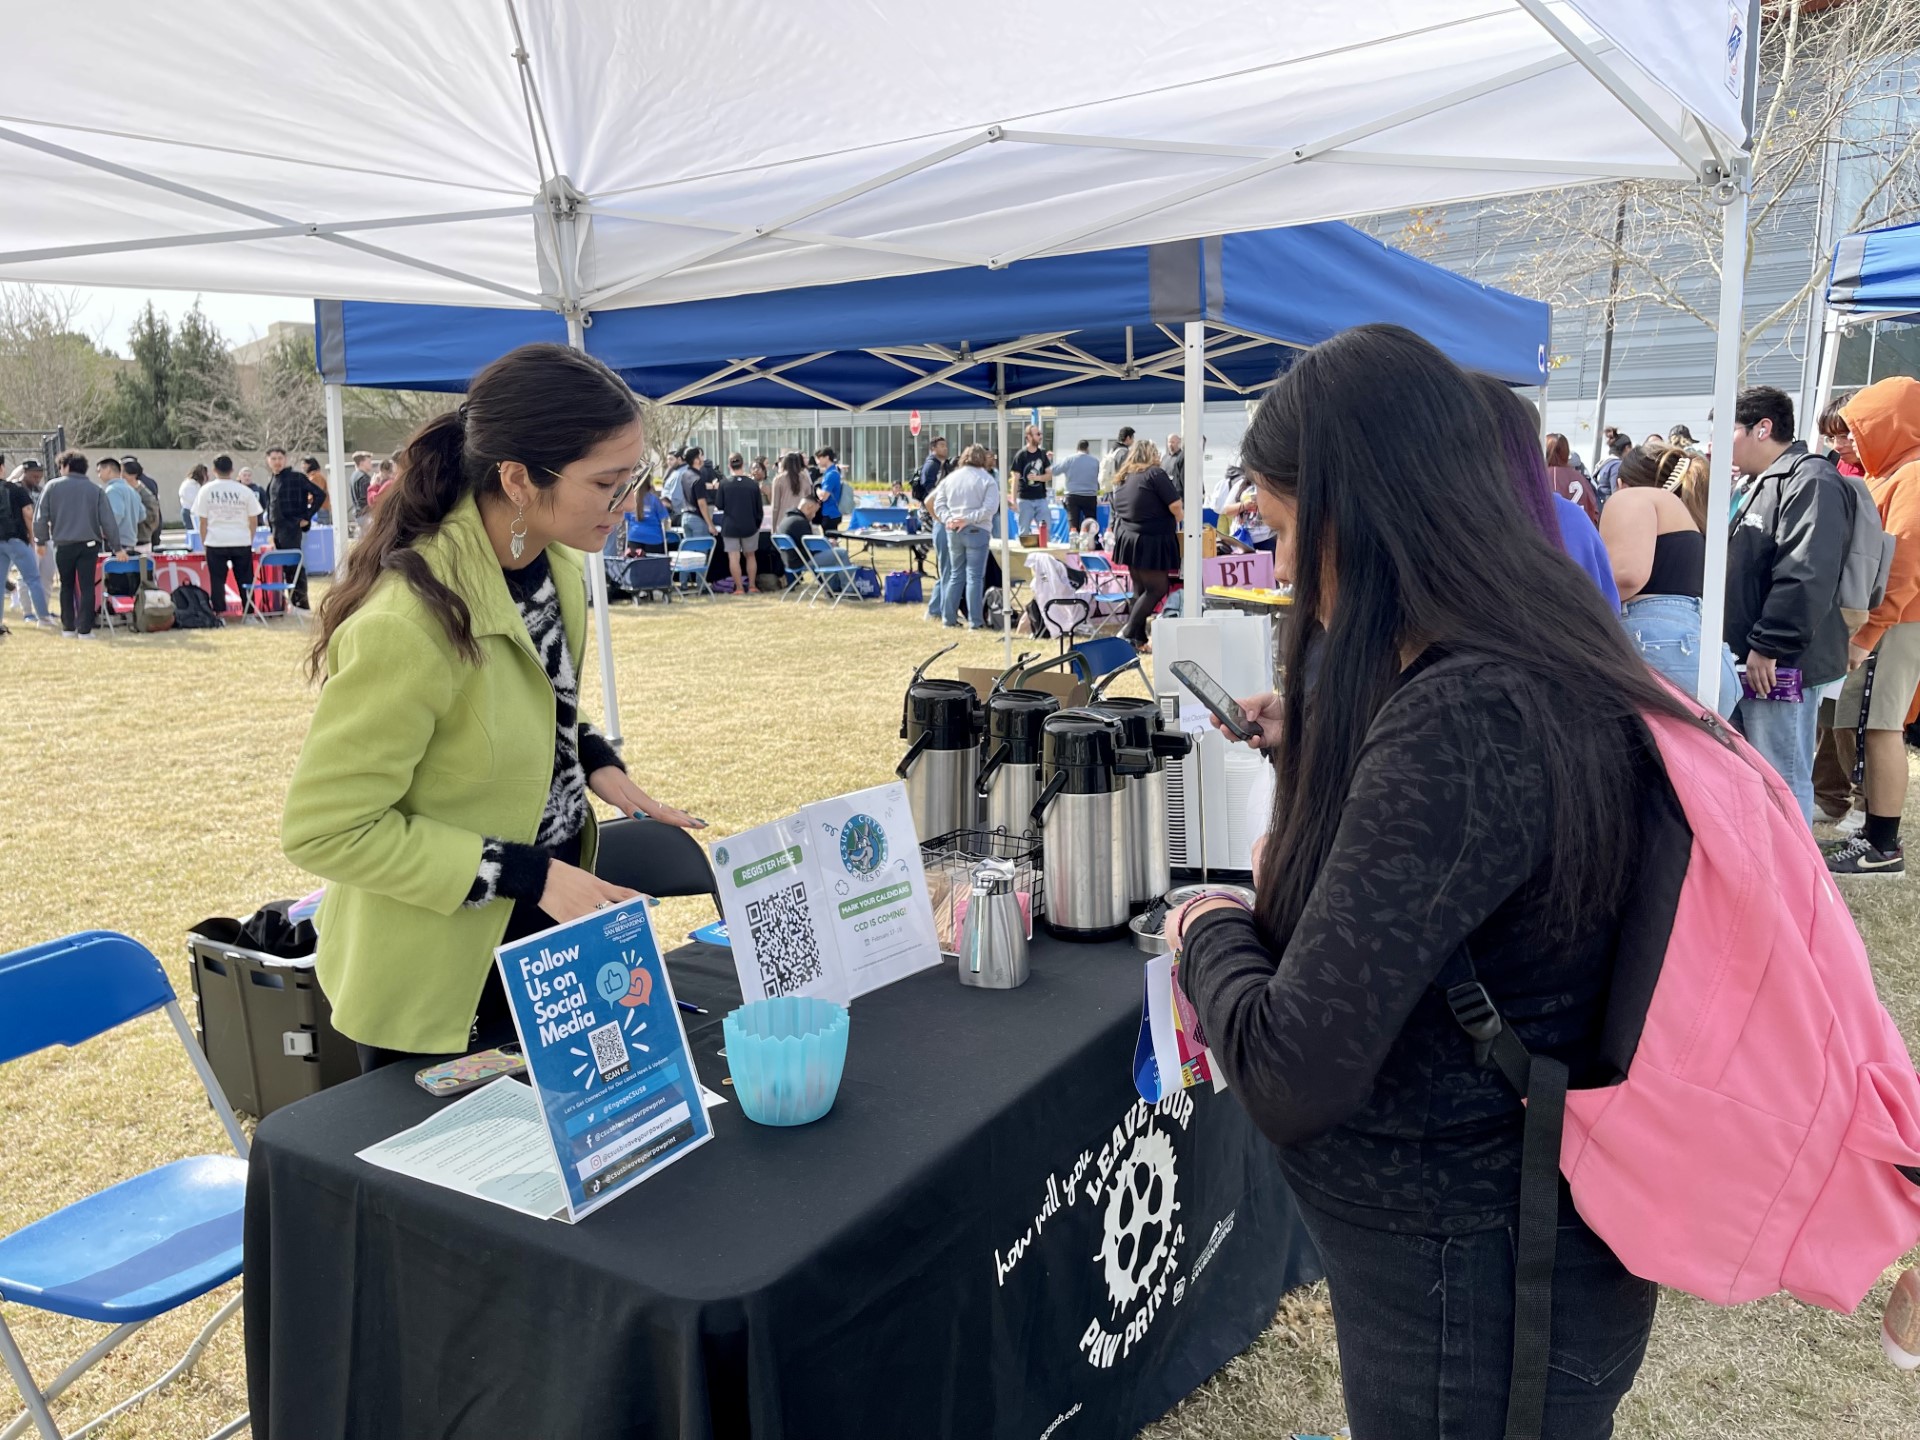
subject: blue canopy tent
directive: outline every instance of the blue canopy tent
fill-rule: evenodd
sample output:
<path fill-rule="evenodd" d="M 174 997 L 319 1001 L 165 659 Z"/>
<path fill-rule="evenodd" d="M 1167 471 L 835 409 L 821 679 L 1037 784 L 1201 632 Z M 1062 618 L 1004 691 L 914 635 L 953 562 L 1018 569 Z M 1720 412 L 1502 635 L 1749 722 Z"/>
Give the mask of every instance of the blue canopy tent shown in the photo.
<path fill-rule="evenodd" d="M 1423 335 L 1460 363 L 1521 386 L 1545 383 L 1550 307 L 1476 283 L 1391 248 L 1342 223 L 1325 223 L 968 268 L 590 313 L 578 338 L 644 397 L 668 404 L 706 399 L 732 406 L 804 406 L 856 413 L 894 408 L 992 405 L 1000 411 L 1000 453 L 1007 453 L 1007 406 L 1183 403 L 1182 432 L 1199 435 L 1205 398 L 1257 399 L 1300 351 L 1356 324 L 1390 320 Z M 337 418 L 339 385 L 458 391 L 489 361 L 525 342 L 569 342 L 568 320 L 556 312 L 329 300 L 316 303 L 316 355 Z M 1196 448 L 1185 469 L 1186 510 L 1200 514 L 1204 460 Z M 1201 593 L 1198 528 L 1189 532 L 1183 575 L 1189 595 Z M 610 633 L 598 607 L 610 726 L 614 710 Z"/>
<path fill-rule="evenodd" d="M 1829 284 L 1826 293 L 1826 310 L 1815 414 L 1822 412 L 1832 392 L 1841 334 L 1847 330 L 1870 325 L 1876 334 L 1882 321 L 1920 321 L 1920 222 L 1849 234 L 1835 245 Z M 1870 350 L 1868 373 L 1870 378 L 1874 368 Z"/>
<path fill-rule="evenodd" d="M 586 349 L 622 373 L 638 393 L 669 404 L 709 397 L 737 407 L 813 406 L 852 412 L 1004 403 L 1145 404 L 1184 399 L 1186 323 L 1205 326 L 1204 384 L 1214 398 L 1257 396 L 1284 369 L 1291 354 L 1355 324 L 1393 320 L 1429 338 L 1459 362 L 1525 386 L 1544 383 L 1549 307 L 1478 284 L 1390 248 L 1341 223 L 1329 223 L 1020 262 L 999 270 L 972 268 L 594 313 L 585 333 Z M 329 384 L 462 391 L 475 370 L 516 345 L 542 340 L 566 343 L 565 319 L 552 312 L 324 301 L 316 306 L 319 367 Z"/>
<path fill-rule="evenodd" d="M 1886 316 L 1920 313 L 1920 222 L 1848 235 L 1836 244 L 1828 294 L 1828 306 L 1843 313 Z"/>

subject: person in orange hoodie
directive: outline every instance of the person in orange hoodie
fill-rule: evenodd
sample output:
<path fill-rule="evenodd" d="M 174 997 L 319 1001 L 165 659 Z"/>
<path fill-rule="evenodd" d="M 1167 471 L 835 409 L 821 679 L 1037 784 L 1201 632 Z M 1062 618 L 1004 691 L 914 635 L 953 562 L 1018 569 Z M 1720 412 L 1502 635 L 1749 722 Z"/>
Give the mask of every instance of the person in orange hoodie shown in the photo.
<path fill-rule="evenodd" d="M 1865 660 L 1875 656 L 1870 697 L 1866 701 L 1865 825 L 1861 833 L 1828 855 L 1829 868 L 1837 875 L 1895 877 L 1905 873 L 1899 826 L 1909 784 L 1903 732 L 1920 679 L 1920 380 L 1892 376 L 1860 390 L 1845 406 L 1844 417 L 1884 527 L 1897 540 L 1884 599 L 1852 637 L 1849 654 L 1850 673 L 1839 699 L 1834 724 L 1842 763 L 1850 767 L 1865 694 Z"/>

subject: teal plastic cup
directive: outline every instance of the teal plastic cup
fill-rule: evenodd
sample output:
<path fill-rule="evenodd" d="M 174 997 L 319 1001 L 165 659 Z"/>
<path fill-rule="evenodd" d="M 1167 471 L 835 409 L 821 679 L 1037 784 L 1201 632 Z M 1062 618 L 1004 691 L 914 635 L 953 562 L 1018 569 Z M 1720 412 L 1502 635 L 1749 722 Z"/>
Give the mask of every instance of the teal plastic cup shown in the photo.
<path fill-rule="evenodd" d="M 835 1003 L 808 997 L 790 996 L 751 1002 L 729 1013 L 722 1023 L 734 1095 L 746 1116 L 757 1123 L 774 1126 L 798 1126 L 819 1119 L 832 1108 L 844 1068 L 850 1021 L 848 1009 Z"/>

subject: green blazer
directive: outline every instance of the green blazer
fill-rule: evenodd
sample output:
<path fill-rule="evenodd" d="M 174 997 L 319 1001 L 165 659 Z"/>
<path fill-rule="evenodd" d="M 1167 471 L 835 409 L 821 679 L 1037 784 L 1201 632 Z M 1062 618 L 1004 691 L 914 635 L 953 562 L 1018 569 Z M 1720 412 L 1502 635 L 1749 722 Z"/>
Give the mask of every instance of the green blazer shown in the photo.
<path fill-rule="evenodd" d="M 469 497 L 419 549 L 434 574 L 466 600 L 484 664 L 461 661 L 442 626 L 400 574 L 387 574 L 329 640 L 324 685 L 287 795 L 281 841 L 289 860 L 328 882 L 318 916 L 317 975 L 341 1033 L 369 1046 L 417 1052 L 462 1052 L 484 982 L 512 911 L 510 899 L 465 909 L 485 837 L 534 842 L 551 787 L 556 737 L 555 696 L 482 526 L 477 504 Z M 579 667 L 586 612 L 580 553 L 555 545 L 548 548 L 567 643 Z M 591 867 L 598 837 L 589 814 L 582 864 Z"/>

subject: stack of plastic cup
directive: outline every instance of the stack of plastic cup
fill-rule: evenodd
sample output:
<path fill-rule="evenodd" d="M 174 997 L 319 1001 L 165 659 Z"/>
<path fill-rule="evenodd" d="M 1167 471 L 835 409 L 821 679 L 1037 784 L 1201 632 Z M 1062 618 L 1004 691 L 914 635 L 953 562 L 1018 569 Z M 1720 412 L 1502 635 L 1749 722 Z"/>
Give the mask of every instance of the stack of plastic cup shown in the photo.
<path fill-rule="evenodd" d="M 848 1009 L 828 1001 L 792 995 L 748 1003 L 724 1017 L 723 1030 L 734 1093 L 746 1117 L 758 1123 L 782 1127 L 805 1124 L 823 1117 L 834 1103 L 844 1067 L 850 1021 Z"/>

